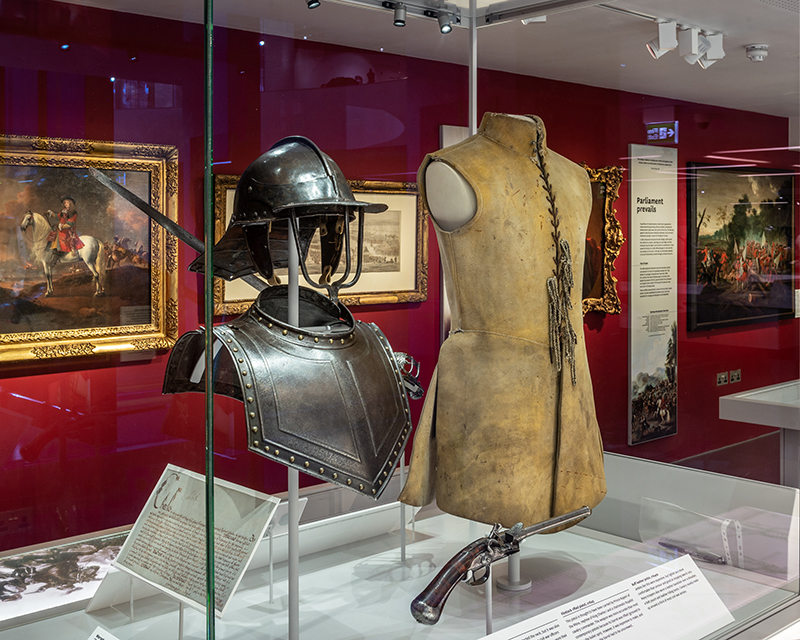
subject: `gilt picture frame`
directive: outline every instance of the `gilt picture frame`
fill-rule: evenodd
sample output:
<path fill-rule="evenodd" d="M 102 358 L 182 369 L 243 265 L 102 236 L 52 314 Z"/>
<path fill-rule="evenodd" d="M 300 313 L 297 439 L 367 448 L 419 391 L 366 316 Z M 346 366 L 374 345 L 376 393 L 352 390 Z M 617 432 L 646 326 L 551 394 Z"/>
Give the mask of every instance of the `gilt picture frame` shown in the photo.
<path fill-rule="evenodd" d="M 178 194 L 178 152 L 175 146 L 38 137 L 0 136 L 0 197 L 3 212 L 0 216 L 0 363 L 164 349 L 170 348 L 178 338 L 177 240 L 139 211 L 89 175 L 88 168 L 94 167 L 119 182 L 173 220 L 177 220 Z"/>
<path fill-rule="evenodd" d="M 616 216 L 614 204 L 618 198 L 623 175 L 623 168 L 619 166 L 608 166 L 594 170 L 582 162 L 581 166 L 589 173 L 592 191 L 592 210 L 587 228 L 586 247 L 583 278 L 583 313 L 594 311 L 610 314 L 618 314 L 622 311 L 617 288 L 617 280 L 614 276 L 615 262 L 625 241 L 620 223 Z"/>
<path fill-rule="evenodd" d="M 379 214 L 365 214 L 365 256 L 362 274 L 355 287 L 341 290 L 339 300 L 348 306 L 421 302 L 427 299 L 428 275 L 428 216 L 421 203 L 416 183 L 387 181 L 351 180 L 349 184 L 357 200 L 388 205 L 387 211 Z M 226 281 L 217 277 L 214 282 L 214 315 L 232 315 L 245 313 L 257 296 L 257 290 L 242 280 Z M 231 218 L 238 175 L 214 175 L 215 191 L 215 237 L 217 241 L 223 236 Z M 311 244 L 307 264 L 311 277 L 319 274 L 319 257 L 314 253 L 319 244 L 316 235 Z M 357 225 L 351 224 L 351 246 L 354 253 L 356 248 L 355 234 Z M 286 283 L 285 271 L 277 270 L 277 276 Z M 305 283 L 301 275 L 301 287 Z M 340 269 L 345 265 L 342 258 Z"/>

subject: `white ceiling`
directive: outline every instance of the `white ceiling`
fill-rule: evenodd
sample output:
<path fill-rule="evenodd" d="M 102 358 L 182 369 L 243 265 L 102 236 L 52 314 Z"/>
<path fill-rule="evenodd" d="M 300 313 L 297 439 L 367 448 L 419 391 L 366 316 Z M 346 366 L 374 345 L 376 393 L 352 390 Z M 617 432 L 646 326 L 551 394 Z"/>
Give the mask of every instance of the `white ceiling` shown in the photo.
<path fill-rule="evenodd" d="M 800 0 L 606 0 L 607 4 L 724 33 L 725 58 L 706 70 L 686 63 L 675 50 L 655 61 L 645 50 L 645 43 L 657 36 L 655 23 L 599 7 L 584 8 L 548 16 L 547 22 L 524 25 L 518 20 L 478 29 L 478 67 L 729 107 L 788 117 L 800 116 Z M 304 0 L 214 0 L 215 24 L 248 31 L 324 42 L 467 65 L 469 52 L 468 31 L 458 27 L 449 35 L 440 35 L 435 22 L 409 17 L 405 28 L 393 27 L 390 11 L 369 9 L 328 0 L 315 10 L 307 10 Z M 203 0 L 70 0 L 74 3 L 191 22 L 203 22 Z M 753 43 L 768 43 L 770 53 L 764 62 L 754 64 L 746 58 L 744 46 Z"/>

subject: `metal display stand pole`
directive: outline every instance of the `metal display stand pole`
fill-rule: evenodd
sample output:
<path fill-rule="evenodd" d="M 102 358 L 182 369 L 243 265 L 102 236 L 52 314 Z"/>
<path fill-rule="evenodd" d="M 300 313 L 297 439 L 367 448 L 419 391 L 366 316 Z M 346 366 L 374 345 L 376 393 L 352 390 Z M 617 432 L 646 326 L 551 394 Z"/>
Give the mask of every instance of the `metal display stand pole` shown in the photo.
<path fill-rule="evenodd" d="M 270 523 L 268 530 L 269 548 L 269 600 L 270 604 L 274 604 L 274 574 L 273 569 L 274 565 L 273 550 L 273 534 L 274 524 Z"/>
<path fill-rule="evenodd" d="M 184 634 L 184 606 L 183 602 L 179 602 L 179 617 L 178 636 L 178 640 L 183 640 Z"/>
<path fill-rule="evenodd" d="M 477 27 L 477 0 L 470 0 L 469 7 L 469 57 L 468 70 L 469 74 L 468 97 L 469 136 L 476 135 L 478 122 L 477 101 L 477 72 L 478 68 L 477 55 L 478 40 Z"/>
<path fill-rule="evenodd" d="M 484 583 L 485 587 L 485 596 L 486 614 L 485 612 L 486 635 L 490 635 L 493 631 L 493 626 L 492 619 L 493 615 L 492 606 L 492 584 L 491 573 L 489 579 Z"/>
<path fill-rule="evenodd" d="M 205 485 L 206 538 L 205 543 L 206 565 L 206 640 L 215 640 L 215 594 L 214 457 L 214 431 L 213 427 L 214 405 L 213 344 L 214 340 L 213 325 L 213 279 L 214 211 L 213 160 L 213 0 L 205 0 L 204 7 L 204 155 L 204 283 L 205 365 Z"/>
<path fill-rule="evenodd" d="M 517 592 L 526 590 L 530 588 L 532 584 L 531 580 L 522 580 L 520 567 L 521 561 L 519 552 L 508 556 L 508 572 L 506 578 L 501 577 L 497 579 L 497 588 L 506 591 Z"/>
<path fill-rule="evenodd" d="M 299 640 L 299 635 L 299 470 L 289 468 L 288 473 L 288 640 Z M 299 328 L 299 285 L 298 278 L 299 258 L 294 232 L 294 225 L 290 223 L 288 227 L 289 268 L 288 295 L 288 324 Z"/>
<path fill-rule="evenodd" d="M 400 505 L 400 540 L 401 562 L 406 563 L 406 532 L 405 527 L 406 505 L 401 502 Z M 405 465 L 404 460 L 405 456 L 404 452 L 400 460 L 400 472 L 401 488 L 405 483 Z"/>

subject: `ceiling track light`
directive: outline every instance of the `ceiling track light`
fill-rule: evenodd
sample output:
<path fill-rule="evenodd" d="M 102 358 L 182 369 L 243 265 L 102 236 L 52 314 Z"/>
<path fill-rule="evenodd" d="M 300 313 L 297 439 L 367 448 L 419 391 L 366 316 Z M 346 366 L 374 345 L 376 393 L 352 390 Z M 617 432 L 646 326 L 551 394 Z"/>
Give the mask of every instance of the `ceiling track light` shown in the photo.
<path fill-rule="evenodd" d="M 708 50 L 698 61 L 698 64 L 704 69 L 706 69 L 718 61 L 725 57 L 725 53 L 722 40 L 724 36 L 720 33 L 716 34 L 707 34 L 704 35 L 710 46 Z"/>
<path fill-rule="evenodd" d="M 437 10 L 427 9 L 422 12 L 425 17 L 434 18 L 438 21 L 440 32 L 443 34 L 451 33 L 453 24 L 460 24 L 460 15 L 444 10 Z"/>
<path fill-rule="evenodd" d="M 657 20 L 658 36 L 654 39 L 647 43 L 646 47 L 653 58 L 657 59 L 678 46 L 677 34 L 677 23 L 672 21 L 662 20 Z"/>
<path fill-rule="evenodd" d="M 711 48 L 711 43 L 706 36 L 700 34 L 700 29 L 696 27 L 688 27 L 680 30 L 678 34 L 679 48 L 679 53 L 687 63 L 694 64 L 708 52 Z"/>
<path fill-rule="evenodd" d="M 451 15 L 446 12 L 440 12 L 437 17 L 438 22 L 440 31 L 443 34 L 449 34 L 452 30 L 451 19 Z"/>
<path fill-rule="evenodd" d="M 406 17 L 407 11 L 405 5 L 401 3 L 396 3 L 394 6 L 394 15 L 393 22 L 394 26 L 399 27 L 404 27 L 406 24 Z"/>

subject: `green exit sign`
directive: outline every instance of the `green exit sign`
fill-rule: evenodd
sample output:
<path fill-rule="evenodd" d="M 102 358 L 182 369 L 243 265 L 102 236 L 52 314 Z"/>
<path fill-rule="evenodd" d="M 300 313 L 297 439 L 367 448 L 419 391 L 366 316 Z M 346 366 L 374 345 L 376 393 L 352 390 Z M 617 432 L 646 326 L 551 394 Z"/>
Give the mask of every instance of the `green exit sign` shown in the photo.
<path fill-rule="evenodd" d="M 677 144 L 678 140 L 678 121 L 670 122 L 646 123 L 646 138 L 648 143 L 663 144 Z"/>

